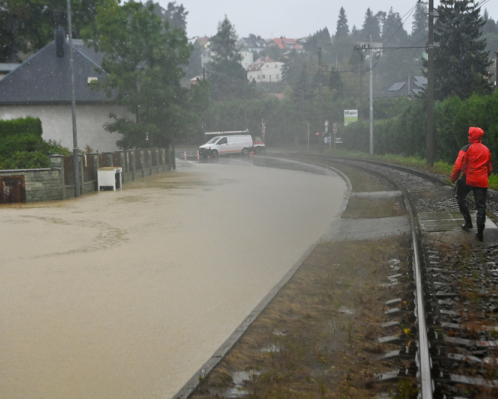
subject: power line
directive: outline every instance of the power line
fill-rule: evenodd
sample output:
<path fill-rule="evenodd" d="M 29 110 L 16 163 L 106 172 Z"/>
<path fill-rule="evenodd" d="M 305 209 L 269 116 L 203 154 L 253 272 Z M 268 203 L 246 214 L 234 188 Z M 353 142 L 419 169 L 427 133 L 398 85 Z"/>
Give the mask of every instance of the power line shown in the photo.
<path fill-rule="evenodd" d="M 403 26 L 406 21 L 416 9 L 417 5 L 416 5 L 410 9 L 402 18 L 401 16 L 401 23 L 393 34 L 386 42 L 387 45 L 392 39 L 393 39 L 396 34 Z M 405 18 L 405 21 L 403 21 L 403 18 Z"/>

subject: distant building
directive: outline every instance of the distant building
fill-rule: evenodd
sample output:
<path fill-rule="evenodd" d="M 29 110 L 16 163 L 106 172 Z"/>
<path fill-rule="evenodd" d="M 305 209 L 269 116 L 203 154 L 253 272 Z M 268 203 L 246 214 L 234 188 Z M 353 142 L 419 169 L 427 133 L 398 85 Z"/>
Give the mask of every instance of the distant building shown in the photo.
<path fill-rule="evenodd" d="M 206 49 L 202 51 L 201 56 L 201 65 L 203 69 L 208 63 L 212 61 L 212 57 L 211 52 L 209 49 Z"/>
<path fill-rule="evenodd" d="M 388 97 L 414 97 L 421 93 L 425 89 L 427 85 L 427 78 L 423 76 L 417 76 L 409 75 L 406 80 L 397 82 L 392 85 L 383 96 Z"/>
<path fill-rule="evenodd" d="M 282 68 L 284 64 L 283 62 L 277 62 L 269 57 L 261 57 L 251 65 L 249 67 L 247 75 L 249 81 L 255 81 L 256 83 L 269 82 L 278 82 L 282 80 Z"/>
<path fill-rule="evenodd" d="M 294 39 L 285 38 L 281 37 L 282 38 L 277 38 L 273 39 L 269 42 L 269 46 L 275 46 L 282 50 L 290 50 L 298 52 L 303 52 L 304 50 L 302 45 L 298 43 L 298 41 Z"/>
<path fill-rule="evenodd" d="M 249 37 L 245 38 L 241 38 L 239 41 L 239 45 L 243 48 L 254 53 L 259 53 L 264 50 L 268 47 L 268 44 L 266 40 L 261 38 L 260 36 L 256 36 L 252 35 Z"/>
<path fill-rule="evenodd" d="M 210 38 L 205 36 L 203 37 L 198 37 L 196 41 L 197 43 L 198 44 L 204 48 L 208 48 L 210 43 Z"/>
<path fill-rule="evenodd" d="M 204 69 L 208 63 L 212 61 L 213 53 L 210 49 L 210 38 L 206 37 L 199 37 L 196 42 L 202 46 L 203 50 L 201 54 L 201 65 Z M 253 62 L 253 53 L 248 49 L 244 48 L 239 51 L 239 53 L 243 59 L 240 62 L 240 63 L 246 71 Z"/>
<path fill-rule="evenodd" d="M 248 50 L 240 50 L 239 53 L 242 57 L 242 59 L 240 62 L 242 66 L 245 70 L 248 70 L 250 65 L 254 63 L 253 56 L 254 58 L 253 52 L 252 52 Z"/>

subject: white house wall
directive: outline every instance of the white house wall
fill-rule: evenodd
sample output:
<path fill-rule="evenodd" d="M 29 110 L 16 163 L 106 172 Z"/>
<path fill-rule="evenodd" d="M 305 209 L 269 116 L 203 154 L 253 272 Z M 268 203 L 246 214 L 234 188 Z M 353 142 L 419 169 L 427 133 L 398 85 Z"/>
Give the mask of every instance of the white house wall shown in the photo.
<path fill-rule="evenodd" d="M 7 120 L 30 116 L 39 118 L 42 122 L 43 134 L 43 140 L 54 140 L 70 150 L 73 150 L 73 134 L 71 105 L 20 105 L 16 106 L 0 106 L 0 119 Z M 114 151 L 119 149 L 115 142 L 122 137 L 119 133 L 110 133 L 105 130 L 103 126 L 105 123 L 110 122 L 109 113 L 114 113 L 120 116 L 126 115 L 127 112 L 116 106 L 104 105 L 77 105 L 76 110 L 77 138 L 79 149 L 84 150 L 87 145 L 91 147 L 94 151 L 105 152 Z"/>
<path fill-rule="evenodd" d="M 260 82 L 278 82 L 282 81 L 282 68 L 284 64 L 280 62 L 269 62 L 271 63 L 266 63 L 262 65 L 260 69 L 248 72 L 248 80 L 251 81 L 254 79 L 257 83 Z"/>

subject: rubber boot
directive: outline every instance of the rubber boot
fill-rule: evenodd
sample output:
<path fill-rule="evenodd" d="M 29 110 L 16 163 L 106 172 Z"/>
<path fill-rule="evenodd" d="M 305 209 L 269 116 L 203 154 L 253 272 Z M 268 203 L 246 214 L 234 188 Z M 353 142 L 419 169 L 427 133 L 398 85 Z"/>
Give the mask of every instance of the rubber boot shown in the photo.
<path fill-rule="evenodd" d="M 478 230 L 476 234 L 476 238 L 477 240 L 482 242 L 483 240 L 484 225 L 478 225 Z"/>
<path fill-rule="evenodd" d="M 473 228 L 473 227 L 470 214 L 468 208 L 466 199 L 465 198 L 461 200 L 457 198 L 457 204 L 458 202 L 459 209 L 464 219 L 465 223 L 461 226 L 464 231 L 468 231 Z"/>
<path fill-rule="evenodd" d="M 470 215 L 469 214 L 465 215 L 464 213 L 463 217 L 464 217 L 465 224 L 464 224 L 460 227 L 465 231 L 470 231 L 473 227 L 473 226 Z"/>

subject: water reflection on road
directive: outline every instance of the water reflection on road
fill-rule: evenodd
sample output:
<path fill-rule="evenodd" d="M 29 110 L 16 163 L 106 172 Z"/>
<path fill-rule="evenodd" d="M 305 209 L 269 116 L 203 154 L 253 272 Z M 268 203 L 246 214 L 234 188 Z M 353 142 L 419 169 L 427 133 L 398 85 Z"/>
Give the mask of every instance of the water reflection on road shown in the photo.
<path fill-rule="evenodd" d="M 232 157 L 212 163 L 178 161 L 178 171 L 158 175 L 126 184 L 122 191 L 97 193 L 66 202 L 0 206 L 0 304 L 0 398 L 169 398 L 192 376 L 298 259 L 327 230 L 340 209 L 346 187 L 341 179 L 316 170 L 312 173 L 256 166 L 260 157 Z"/>
<path fill-rule="evenodd" d="M 198 160 L 199 163 L 216 164 L 243 164 L 264 167 L 300 171 L 317 174 L 336 176 L 336 174 L 330 170 L 322 167 L 287 159 L 265 156 L 251 156 L 233 155 L 228 157 L 202 158 Z"/>

